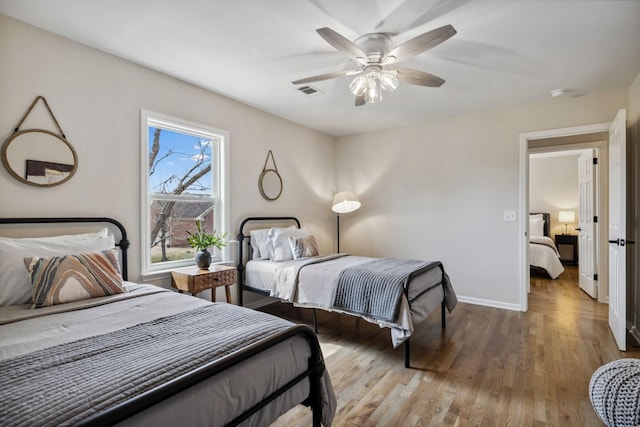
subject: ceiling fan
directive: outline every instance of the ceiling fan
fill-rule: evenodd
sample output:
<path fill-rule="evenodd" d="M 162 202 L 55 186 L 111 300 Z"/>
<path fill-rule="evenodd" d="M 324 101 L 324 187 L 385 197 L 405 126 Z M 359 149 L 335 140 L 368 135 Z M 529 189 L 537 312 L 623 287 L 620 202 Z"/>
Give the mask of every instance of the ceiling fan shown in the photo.
<path fill-rule="evenodd" d="M 355 101 L 356 106 L 377 102 L 382 99 L 382 90 L 390 92 L 396 89 L 400 81 L 416 85 L 431 87 L 439 87 L 445 82 L 442 78 L 418 70 L 395 67 L 393 64 L 406 60 L 436 46 L 445 41 L 457 33 L 453 26 L 446 25 L 420 35 L 394 47 L 390 36 L 386 33 L 371 33 L 360 36 L 353 43 L 332 29 L 325 27 L 316 30 L 321 37 L 335 48 L 359 64 L 359 69 L 322 74 L 298 80 L 291 82 L 296 85 L 331 79 L 346 76 L 356 76 L 349 86 L 352 93 L 356 96 Z"/>

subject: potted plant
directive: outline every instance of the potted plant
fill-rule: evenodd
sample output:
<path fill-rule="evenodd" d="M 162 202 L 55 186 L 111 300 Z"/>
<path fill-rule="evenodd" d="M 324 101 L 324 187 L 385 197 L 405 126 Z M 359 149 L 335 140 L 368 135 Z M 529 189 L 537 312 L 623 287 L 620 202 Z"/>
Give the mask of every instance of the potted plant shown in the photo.
<path fill-rule="evenodd" d="M 208 250 L 208 248 L 213 246 L 220 250 L 227 244 L 227 237 L 226 233 L 219 235 L 214 231 L 212 234 L 206 233 L 200 219 L 195 221 L 196 225 L 196 232 L 194 233 L 187 231 L 188 236 L 187 240 L 192 248 L 199 249 L 195 257 L 197 266 L 201 269 L 208 269 L 211 263 L 211 254 Z"/>

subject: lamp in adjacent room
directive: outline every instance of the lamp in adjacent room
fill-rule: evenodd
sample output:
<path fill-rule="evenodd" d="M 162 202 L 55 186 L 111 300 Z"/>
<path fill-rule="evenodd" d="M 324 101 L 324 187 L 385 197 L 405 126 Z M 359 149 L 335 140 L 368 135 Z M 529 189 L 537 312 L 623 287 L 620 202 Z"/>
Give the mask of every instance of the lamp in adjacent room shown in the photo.
<path fill-rule="evenodd" d="M 334 194 L 332 205 L 332 210 L 336 212 L 337 220 L 337 252 L 340 253 L 340 234 L 339 217 L 340 213 L 347 213 L 352 212 L 358 209 L 362 205 L 355 193 L 351 191 L 339 191 Z"/>
<path fill-rule="evenodd" d="M 558 220 L 560 223 L 564 223 L 565 227 L 565 230 L 564 235 L 568 234 L 567 230 L 568 224 L 568 223 L 572 223 L 575 222 L 575 212 L 573 211 L 559 211 Z"/>

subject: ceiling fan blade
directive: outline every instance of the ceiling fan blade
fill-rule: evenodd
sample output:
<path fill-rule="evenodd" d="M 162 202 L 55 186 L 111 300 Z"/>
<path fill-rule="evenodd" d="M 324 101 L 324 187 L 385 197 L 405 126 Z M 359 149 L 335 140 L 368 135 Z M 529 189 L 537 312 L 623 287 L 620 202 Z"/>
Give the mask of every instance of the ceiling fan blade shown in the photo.
<path fill-rule="evenodd" d="M 347 71 L 342 71 L 323 74 L 309 77 L 297 80 L 292 82 L 293 85 L 302 84 L 331 79 L 340 77 L 348 75 L 353 75 L 358 74 L 362 71 L 356 70 L 349 70 Z"/>
<path fill-rule="evenodd" d="M 357 95 L 355 98 L 355 106 L 357 107 L 366 104 L 366 101 L 364 93 L 363 95 Z"/>
<path fill-rule="evenodd" d="M 355 61 L 366 64 L 367 58 L 364 52 L 354 44 L 343 36 L 328 27 L 324 27 L 316 30 L 319 35 L 326 41 L 339 51 L 343 53 Z"/>
<path fill-rule="evenodd" d="M 411 84 L 430 87 L 440 87 L 445 81 L 445 80 L 435 75 L 413 69 L 397 68 L 396 69 L 398 72 L 397 78 L 402 81 Z"/>
<path fill-rule="evenodd" d="M 432 30 L 407 41 L 395 47 L 383 58 L 382 63 L 387 64 L 403 61 L 432 48 L 447 40 L 457 33 L 453 26 L 449 25 L 445 25 L 445 26 Z"/>

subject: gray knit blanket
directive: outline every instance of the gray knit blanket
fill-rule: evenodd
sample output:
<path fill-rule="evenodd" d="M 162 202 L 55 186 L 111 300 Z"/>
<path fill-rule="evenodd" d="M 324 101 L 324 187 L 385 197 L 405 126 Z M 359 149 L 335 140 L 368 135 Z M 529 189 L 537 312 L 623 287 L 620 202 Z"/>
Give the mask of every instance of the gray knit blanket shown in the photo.
<path fill-rule="evenodd" d="M 292 323 L 263 313 L 224 304 L 214 304 L 113 332 L 47 348 L 0 362 L 0 418 L 2 426 L 35 426 L 72 425 L 92 415 L 161 385 L 168 381 L 243 347 L 291 327 Z"/>
<path fill-rule="evenodd" d="M 597 369 L 592 375 L 589 386 L 589 394 L 594 409 L 603 422 L 610 427 L 634 427 L 640 425 L 640 359 L 624 358 L 608 363 Z"/>
<path fill-rule="evenodd" d="M 334 306 L 344 311 L 359 315 L 367 316 L 377 320 L 393 322 L 397 320 L 404 288 L 404 283 L 412 272 L 432 264 L 437 268 L 438 264 L 421 261 L 389 258 L 383 258 L 357 265 L 344 269 L 339 276 L 335 297 Z"/>

